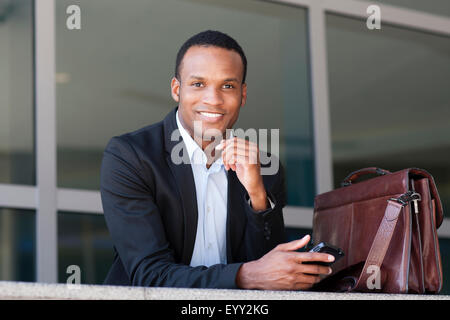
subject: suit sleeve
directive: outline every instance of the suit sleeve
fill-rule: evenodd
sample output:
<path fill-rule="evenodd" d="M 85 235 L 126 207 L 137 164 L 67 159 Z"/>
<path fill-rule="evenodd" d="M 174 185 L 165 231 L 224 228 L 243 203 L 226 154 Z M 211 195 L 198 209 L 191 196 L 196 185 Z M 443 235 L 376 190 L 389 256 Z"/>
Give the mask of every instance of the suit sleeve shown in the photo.
<path fill-rule="evenodd" d="M 153 179 L 150 173 L 143 173 L 140 161 L 131 144 L 130 145 L 124 136 L 112 138 L 105 149 L 101 169 L 101 196 L 105 219 L 115 247 L 126 271 L 131 285 L 138 286 L 180 287 L 203 288 L 236 288 L 235 278 L 241 263 L 227 264 L 218 264 L 208 267 L 203 266 L 191 267 L 187 265 L 175 263 L 174 256 L 166 237 L 160 212 L 154 200 Z"/>
<path fill-rule="evenodd" d="M 245 242 L 247 257 L 247 261 L 258 259 L 271 250 L 277 245 L 286 241 L 284 222 L 282 209 L 286 204 L 287 199 L 284 169 L 280 161 L 276 180 L 271 189 L 266 188 L 266 192 L 269 198 L 273 203 L 275 207 L 257 212 L 248 204 L 249 196 L 246 192 L 245 196 L 246 205 L 245 205 L 248 222 L 246 227 Z"/>

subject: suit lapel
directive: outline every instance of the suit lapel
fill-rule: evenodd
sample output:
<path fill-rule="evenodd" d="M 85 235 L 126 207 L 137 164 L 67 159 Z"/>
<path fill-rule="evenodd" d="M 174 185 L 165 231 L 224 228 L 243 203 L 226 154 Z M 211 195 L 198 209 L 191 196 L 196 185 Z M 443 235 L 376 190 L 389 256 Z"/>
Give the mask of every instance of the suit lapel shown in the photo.
<path fill-rule="evenodd" d="M 227 262 L 230 263 L 235 262 L 233 258 L 238 256 L 238 249 L 242 242 L 242 235 L 243 237 L 246 222 L 245 209 L 242 207 L 245 203 L 244 198 L 245 190 L 237 177 L 235 172 L 231 169 L 227 171 L 228 185 L 227 208 L 227 224 L 226 228 L 227 240 Z"/>
<path fill-rule="evenodd" d="M 197 228 L 198 218 L 197 198 L 196 193 L 195 183 L 190 162 L 187 153 L 186 147 L 180 135 L 178 141 L 172 141 L 171 138 L 172 132 L 177 129 L 176 118 L 175 118 L 177 107 L 168 114 L 164 120 L 164 128 L 166 155 L 166 160 L 171 171 L 176 181 L 182 205 L 184 221 L 183 250 L 181 263 L 189 265 L 192 255 L 194 247 Z M 176 164 L 172 161 L 171 156 L 172 149 L 176 146 L 178 151 L 181 143 L 182 143 L 182 155 L 186 156 L 184 160 L 181 164 Z"/>

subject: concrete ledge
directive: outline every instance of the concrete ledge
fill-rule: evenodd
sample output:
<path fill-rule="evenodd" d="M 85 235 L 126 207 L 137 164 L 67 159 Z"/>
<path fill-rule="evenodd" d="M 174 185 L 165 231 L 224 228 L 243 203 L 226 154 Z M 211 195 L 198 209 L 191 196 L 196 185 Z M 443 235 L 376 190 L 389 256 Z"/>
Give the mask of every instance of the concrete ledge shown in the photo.
<path fill-rule="evenodd" d="M 10 300 L 21 299 L 91 300 L 450 300 L 450 295 L 414 295 L 392 294 L 346 293 L 338 293 L 287 291 L 232 290 L 220 289 L 198 289 L 176 288 L 155 288 L 133 287 L 90 285 L 77 285 L 53 284 L 0 281 L 0 299 L 6 299 Z"/>

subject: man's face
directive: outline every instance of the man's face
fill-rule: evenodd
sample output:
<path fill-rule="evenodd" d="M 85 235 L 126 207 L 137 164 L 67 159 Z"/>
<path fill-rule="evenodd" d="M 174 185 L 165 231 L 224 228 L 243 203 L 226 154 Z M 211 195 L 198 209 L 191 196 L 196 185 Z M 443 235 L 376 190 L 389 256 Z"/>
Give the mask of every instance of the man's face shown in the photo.
<path fill-rule="evenodd" d="M 179 72 L 179 79 L 173 78 L 171 84 L 172 97 L 179 103 L 178 113 L 183 126 L 194 137 L 194 121 L 202 121 L 202 135 L 209 129 L 218 129 L 223 135 L 227 128 L 231 128 L 238 119 L 240 109 L 246 102 L 246 84 L 242 83 L 244 65 L 240 55 L 234 51 L 212 46 L 207 47 L 199 46 L 190 47 L 181 61 Z"/>

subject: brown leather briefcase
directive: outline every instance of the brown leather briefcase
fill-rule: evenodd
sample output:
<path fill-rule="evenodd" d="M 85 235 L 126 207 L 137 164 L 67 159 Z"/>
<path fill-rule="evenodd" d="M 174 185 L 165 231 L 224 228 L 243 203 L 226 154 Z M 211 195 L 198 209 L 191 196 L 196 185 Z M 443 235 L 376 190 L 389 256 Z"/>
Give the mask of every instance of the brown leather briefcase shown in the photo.
<path fill-rule="evenodd" d="M 392 173 L 378 168 L 365 168 L 354 172 L 344 179 L 341 188 L 316 196 L 313 220 L 313 240 L 316 244 L 322 241 L 341 248 L 345 255 L 332 266 L 333 273 L 316 286 L 315 290 L 399 293 L 437 293 L 442 289 L 443 277 L 437 231 L 443 220 L 442 207 L 433 177 L 425 170 L 414 168 L 407 169 Z M 371 173 L 378 177 L 355 183 L 356 178 Z"/>

